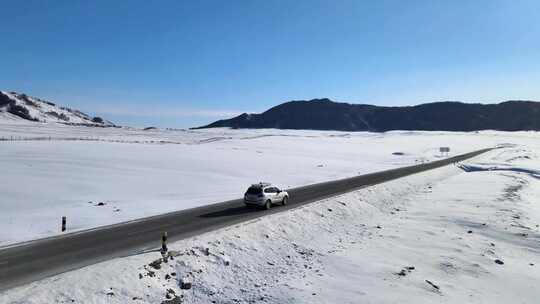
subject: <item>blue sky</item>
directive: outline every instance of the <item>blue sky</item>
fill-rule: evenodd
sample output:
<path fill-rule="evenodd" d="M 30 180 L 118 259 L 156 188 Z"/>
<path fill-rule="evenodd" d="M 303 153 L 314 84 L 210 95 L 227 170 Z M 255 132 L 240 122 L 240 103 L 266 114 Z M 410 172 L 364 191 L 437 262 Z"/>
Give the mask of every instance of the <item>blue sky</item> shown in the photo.
<path fill-rule="evenodd" d="M 408 105 L 441 100 L 460 100 L 470 102 L 497 102 L 510 99 L 540 100 L 540 3 L 536 1 L 506 1 L 500 0 L 450 1 L 436 0 L 414 1 L 329 1 L 272 0 L 232 1 L 33 1 L 1 1 L 0 36 L 0 89 L 18 91 L 98 114 L 119 123 L 137 126 L 187 127 L 199 125 L 244 112 L 261 112 L 284 101 L 325 97 L 339 101 L 385 105 Z"/>

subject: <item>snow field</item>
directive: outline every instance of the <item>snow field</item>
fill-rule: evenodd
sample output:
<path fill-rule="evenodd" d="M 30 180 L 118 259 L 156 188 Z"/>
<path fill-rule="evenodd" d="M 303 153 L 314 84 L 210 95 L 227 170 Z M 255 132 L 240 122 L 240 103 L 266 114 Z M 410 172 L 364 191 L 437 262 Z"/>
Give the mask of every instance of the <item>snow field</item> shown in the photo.
<path fill-rule="evenodd" d="M 185 303 L 465 303 L 536 303 L 538 295 L 536 284 L 540 278 L 540 205 L 540 182 L 536 174 L 540 168 L 538 145 L 519 145 L 493 151 L 456 166 L 449 166 L 367 188 L 238 225 L 170 244 L 174 259 L 162 264 L 158 252 L 112 260 L 13 289 L 0 296 L 0 303 L 175 303 L 181 300 Z M 193 283 L 191 289 L 180 289 L 183 278 Z"/>
<path fill-rule="evenodd" d="M 535 141 L 536 133 L 525 132 L 511 133 L 487 132 L 483 133 L 415 132 L 361 133 L 269 130 L 234 130 L 224 129 L 195 131 L 177 130 L 154 130 L 148 131 L 118 128 L 95 128 L 33 123 L 12 123 L 4 121 L 0 125 L 0 138 L 25 138 L 30 140 L 0 141 L 0 209 L 0 246 L 22 241 L 60 234 L 60 218 L 66 215 L 68 232 L 100 226 L 241 197 L 248 185 L 255 182 L 268 181 L 286 188 L 347 177 L 439 159 L 438 146 L 451 146 L 453 155 L 512 141 Z M 37 137 L 52 140 L 31 140 Z"/>

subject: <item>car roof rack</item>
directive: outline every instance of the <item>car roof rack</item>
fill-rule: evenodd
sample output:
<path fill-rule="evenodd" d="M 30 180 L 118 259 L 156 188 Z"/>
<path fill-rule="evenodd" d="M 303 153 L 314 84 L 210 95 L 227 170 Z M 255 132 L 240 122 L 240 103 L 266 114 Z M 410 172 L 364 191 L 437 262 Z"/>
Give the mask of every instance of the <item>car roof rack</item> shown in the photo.
<path fill-rule="evenodd" d="M 259 187 L 261 188 L 271 186 L 271 183 L 265 182 L 260 182 L 256 184 L 253 184 L 250 186 L 255 187 Z"/>

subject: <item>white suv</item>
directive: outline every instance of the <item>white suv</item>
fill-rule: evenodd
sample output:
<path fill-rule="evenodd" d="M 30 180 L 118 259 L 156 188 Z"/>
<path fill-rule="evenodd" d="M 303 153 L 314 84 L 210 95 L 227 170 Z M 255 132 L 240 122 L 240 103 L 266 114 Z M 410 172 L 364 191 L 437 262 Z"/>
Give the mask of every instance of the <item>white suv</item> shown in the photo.
<path fill-rule="evenodd" d="M 260 183 L 251 185 L 247 190 L 244 196 L 244 201 L 247 206 L 254 206 L 252 205 L 263 207 L 266 209 L 270 209 L 272 205 L 279 203 L 283 205 L 287 204 L 289 196 L 287 192 L 279 189 L 279 188 L 274 186 L 269 183 Z"/>

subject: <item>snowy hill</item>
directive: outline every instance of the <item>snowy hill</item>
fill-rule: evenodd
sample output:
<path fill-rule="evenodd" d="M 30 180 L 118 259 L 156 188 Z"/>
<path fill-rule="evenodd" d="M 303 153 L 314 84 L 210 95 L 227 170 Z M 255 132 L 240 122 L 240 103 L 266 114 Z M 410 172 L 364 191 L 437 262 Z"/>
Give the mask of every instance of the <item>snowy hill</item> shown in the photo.
<path fill-rule="evenodd" d="M 104 120 L 99 117 L 91 117 L 80 111 L 60 106 L 48 101 L 14 92 L 10 92 L 0 91 L 0 120 L 24 120 L 40 122 L 53 122 L 74 125 L 101 126 L 115 126 L 112 122 Z"/>

